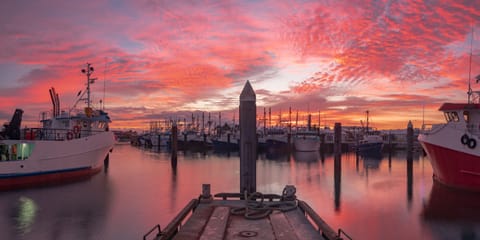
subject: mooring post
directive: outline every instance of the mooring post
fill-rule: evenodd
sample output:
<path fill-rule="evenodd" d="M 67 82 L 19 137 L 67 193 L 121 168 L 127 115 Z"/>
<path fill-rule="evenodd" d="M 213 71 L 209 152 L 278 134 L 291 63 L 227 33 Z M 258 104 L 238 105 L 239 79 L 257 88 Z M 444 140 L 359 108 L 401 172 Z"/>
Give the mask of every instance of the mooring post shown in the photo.
<path fill-rule="evenodd" d="M 407 152 L 412 152 L 413 150 L 413 125 L 411 121 L 409 121 L 407 127 Z"/>
<path fill-rule="evenodd" d="M 334 130 L 334 197 L 335 211 L 340 211 L 340 205 L 341 185 L 341 152 L 342 148 L 341 135 L 341 123 L 335 123 Z"/>
<path fill-rule="evenodd" d="M 342 147 L 341 136 L 341 131 L 342 133 L 341 127 L 341 123 L 336 122 L 334 126 L 334 153 L 337 154 L 341 154 L 341 149 L 342 151 L 341 145 Z"/>
<path fill-rule="evenodd" d="M 176 123 L 174 123 L 172 124 L 171 135 L 171 162 L 172 168 L 176 168 L 177 164 L 177 157 L 178 139 L 178 132 Z"/>
<path fill-rule="evenodd" d="M 247 81 L 240 95 L 239 117 L 240 125 L 240 193 L 244 193 L 245 190 L 248 194 L 256 192 L 256 150 L 257 146 L 256 129 L 256 96 L 254 91 L 249 82 Z"/>
<path fill-rule="evenodd" d="M 407 127 L 407 196 L 408 206 L 410 207 L 413 196 L 413 138 L 413 124 L 409 120 Z"/>

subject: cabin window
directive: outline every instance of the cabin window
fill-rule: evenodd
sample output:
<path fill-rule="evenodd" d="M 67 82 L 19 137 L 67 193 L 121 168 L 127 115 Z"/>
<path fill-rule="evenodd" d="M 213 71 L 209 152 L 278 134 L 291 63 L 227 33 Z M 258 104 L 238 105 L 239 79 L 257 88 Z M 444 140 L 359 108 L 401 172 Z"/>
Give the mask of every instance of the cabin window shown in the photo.
<path fill-rule="evenodd" d="M 457 113 L 458 112 L 445 112 L 445 115 L 444 113 L 447 122 L 451 122 L 452 121 L 457 122 L 459 121 L 459 117 Z"/>
<path fill-rule="evenodd" d="M 449 113 L 450 112 L 446 112 L 444 113 L 445 119 L 448 123 L 449 122 L 451 121 L 451 117 Z"/>
<path fill-rule="evenodd" d="M 469 117 L 470 119 L 469 114 L 469 112 L 468 111 L 464 111 L 463 114 L 465 122 L 469 123 L 467 122 L 469 122 Z"/>
<path fill-rule="evenodd" d="M 453 121 L 458 122 L 459 121 L 459 117 L 457 113 L 458 112 L 451 112 L 452 118 Z"/>
<path fill-rule="evenodd" d="M 24 160 L 29 158 L 32 152 L 34 143 L 18 143 L 16 144 L 0 144 L 0 161 L 7 161 Z"/>

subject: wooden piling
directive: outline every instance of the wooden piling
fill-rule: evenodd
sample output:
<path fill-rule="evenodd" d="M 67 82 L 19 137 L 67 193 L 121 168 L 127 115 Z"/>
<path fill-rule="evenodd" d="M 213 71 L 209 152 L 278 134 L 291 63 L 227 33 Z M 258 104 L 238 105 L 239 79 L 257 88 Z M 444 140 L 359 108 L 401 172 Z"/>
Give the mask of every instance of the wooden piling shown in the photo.
<path fill-rule="evenodd" d="M 340 204 L 341 184 L 341 153 L 342 149 L 341 136 L 341 123 L 335 123 L 334 132 L 334 199 L 335 211 L 340 211 Z"/>
<path fill-rule="evenodd" d="M 413 125 L 410 120 L 407 126 L 407 200 L 410 206 L 413 196 Z"/>
<path fill-rule="evenodd" d="M 342 145 L 341 138 L 341 123 L 336 122 L 334 126 L 334 153 L 337 154 L 341 154 Z"/>
<path fill-rule="evenodd" d="M 256 192 L 256 148 L 257 144 L 256 133 L 256 96 L 254 91 L 249 82 L 247 81 L 240 95 L 240 105 L 239 109 L 240 123 L 240 193 L 247 191 L 248 193 L 252 193 Z"/>
<path fill-rule="evenodd" d="M 407 127 L 407 152 L 412 152 L 413 150 L 413 125 L 411 121 L 409 121 Z"/>
<path fill-rule="evenodd" d="M 171 164 L 173 168 L 176 168 L 177 164 L 177 159 L 178 141 L 178 131 L 177 126 L 175 123 L 172 125 L 171 134 Z"/>

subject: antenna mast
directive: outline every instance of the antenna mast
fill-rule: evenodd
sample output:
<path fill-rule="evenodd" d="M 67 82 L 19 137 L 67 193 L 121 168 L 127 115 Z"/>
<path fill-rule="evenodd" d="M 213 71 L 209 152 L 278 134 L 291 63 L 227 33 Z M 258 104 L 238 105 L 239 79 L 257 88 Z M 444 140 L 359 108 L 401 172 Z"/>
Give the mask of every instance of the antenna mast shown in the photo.
<path fill-rule="evenodd" d="M 105 110 L 105 97 L 106 83 L 106 79 L 107 63 L 107 59 L 105 56 L 105 62 L 104 77 L 104 82 L 103 97 L 102 106 L 102 110 Z"/>
<path fill-rule="evenodd" d="M 472 103 L 471 102 L 472 89 L 471 88 L 471 67 L 472 63 L 473 39 L 473 32 L 474 30 L 473 25 L 472 23 L 471 40 L 471 47 L 470 52 L 469 67 L 468 84 L 468 104 Z"/>
<path fill-rule="evenodd" d="M 85 74 L 86 74 L 87 78 L 87 99 L 85 99 L 87 103 L 87 107 L 90 108 L 91 108 L 90 91 L 90 84 L 93 84 L 96 79 L 97 81 L 97 78 L 90 78 L 91 74 L 94 72 L 94 68 L 92 67 L 90 63 L 87 63 L 87 68 L 80 71 Z"/>

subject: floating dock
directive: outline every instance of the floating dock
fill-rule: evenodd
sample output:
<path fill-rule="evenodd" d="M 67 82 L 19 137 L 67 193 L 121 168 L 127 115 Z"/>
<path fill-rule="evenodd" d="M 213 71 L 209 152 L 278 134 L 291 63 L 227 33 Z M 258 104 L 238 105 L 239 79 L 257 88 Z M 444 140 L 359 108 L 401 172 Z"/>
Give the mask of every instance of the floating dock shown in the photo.
<path fill-rule="evenodd" d="M 197 199 L 192 199 L 167 226 L 163 229 L 158 225 L 153 228 L 145 235 L 143 239 L 165 240 L 169 239 L 178 240 L 229 240 L 233 239 L 284 240 L 323 239 L 331 240 L 352 239 L 341 230 L 335 231 L 306 203 L 291 196 L 270 194 L 263 195 L 259 193 L 252 194 L 246 198 L 237 193 L 221 193 L 211 197 L 205 189 L 203 194 Z M 283 192 L 292 192 L 291 189 Z"/>
<path fill-rule="evenodd" d="M 257 146 L 256 131 L 256 96 L 248 80 L 240 96 L 240 189 L 238 193 L 220 193 L 212 197 L 209 184 L 202 184 L 202 194 L 196 199 L 192 199 L 184 208 L 163 230 L 158 224 L 144 235 L 143 240 L 151 239 L 151 235 L 156 232 L 155 240 L 220 240 L 247 239 L 270 240 L 289 240 L 318 239 L 337 240 L 342 239 L 342 235 L 350 239 L 341 229 L 335 231 L 306 203 L 296 198 L 296 188 L 290 184 L 285 187 L 281 195 L 259 193 L 256 189 L 256 150 Z M 335 134 L 336 154 L 340 159 L 341 133 L 341 123 L 335 123 Z M 172 158 L 172 167 L 176 169 L 176 159 Z M 336 169 L 341 169 L 340 164 Z"/>

